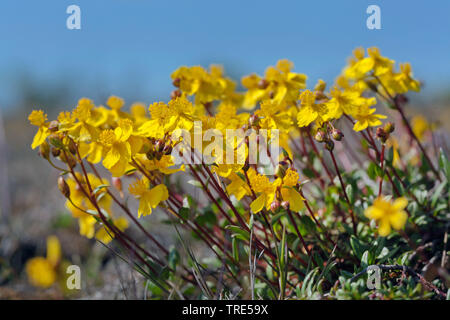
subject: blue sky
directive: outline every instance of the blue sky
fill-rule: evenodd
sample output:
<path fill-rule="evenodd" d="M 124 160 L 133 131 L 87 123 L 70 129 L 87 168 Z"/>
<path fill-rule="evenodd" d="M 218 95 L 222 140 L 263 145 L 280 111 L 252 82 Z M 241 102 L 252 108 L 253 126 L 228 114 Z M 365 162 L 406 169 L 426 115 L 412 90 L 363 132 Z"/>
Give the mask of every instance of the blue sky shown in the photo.
<path fill-rule="evenodd" d="M 125 0 L 40 1 L 2 0 L 0 4 L 0 106 L 11 107 L 20 100 L 20 91 L 17 87 L 17 80 L 22 75 L 29 75 L 39 83 L 48 84 L 63 83 L 70 86 L 74 104 L 77 96 L 87 96 L 96 99 L 114 94 L 130 99 L 150 102 L 154 99 L 167 99 L 171 89 L 170 73 L 181 65 L 207 65 L 214 63 L 225 65 L 226 73 L 238 80 L 241 76 L 254 72 L 262 74 L 267 66 L 275 64 L 278 59 L 287 58 L 295 62 L 295 70 L 309 75 L 308 85 L 312 87 L 317 79 L 333 80 L 345 64 L 346 59 L 357 46 L 379 46 L 383 54 L 399 62 L 410 61 L 417 77 L 426 82 L 425 94 L 434 90 L 450 87 L 450 0 L 425 1 L 397 0 L 284 1 L 233 1 L 161 1 Z M 381 7 L 381 30 L 367 30 L 366 25 L 366 8 L 370 3 Z M 66 25 L 66 9 L 71 3 L 81 7 L 81 30 L 67 30 Z"/>

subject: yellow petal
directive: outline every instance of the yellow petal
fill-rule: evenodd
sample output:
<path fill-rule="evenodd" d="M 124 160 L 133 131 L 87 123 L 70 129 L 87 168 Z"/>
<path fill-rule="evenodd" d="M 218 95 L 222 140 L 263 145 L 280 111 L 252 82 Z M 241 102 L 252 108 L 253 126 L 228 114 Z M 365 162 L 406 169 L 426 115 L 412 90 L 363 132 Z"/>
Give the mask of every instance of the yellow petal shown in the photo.
<path fill-rule="evenodd" d="M 160 184 L 152 188 L 149 192 L 149 199 L 151 207 L 154 208 L 158 206 L 161 201 L 164 201 L 168 199 L 168 192 L 167 188 L 164 184 Z"/>
<path fill-rule="evenodd" d="M 47 239 L 47 260 L 53 265 L 51 266 L 56 266 L 59 262 L 61 258 L 61 250 L 60 243 L 57 237 L 55 236 L 49 236 Z"/>
<path fill-rule="evenodd" d="M 289 201 L 289 206 L 291 211 L 297 212 L 301 210 L 304 205 L 304 201 L 303 203 L 304 198 L 301 196 L 299 192 L 291 188 L 282 188 L 281 190 L 282 196 L 284 201 Z"/>
<path fill-rule="evenodd" d="M 49 135 L 50 133 L 46 127 L 40 127 L 35 135 L 32 143 L 31 148 L 34 149 L 42 144 Z"/>
<path fill-rule="evenodd" d="M 119 161 L 120 157 L 120 153 L 118 149 L 114 147 L 112 147 L 107 154 L 103 161 L 103 164 L 105 168 L 109 169 L 111 168 Z"/>
<path fill-rule="evenodd" d="M 138 218 L 142 217 L 140 216 L 145 216 L 150 214 L 152 213 L 152 209 L 149 197 L 148 198 L 148 193 L 147 193 L 142 196 L 139 204 L 138 213 Z"/>
<path fill-rule="evenodd" d="M 378 229 L 379 235 L 384 237 L 388 236 L 391 230 L 391 227 L 388 219 L 381 219 L 379 222 L 379 231 Z"/>
<path fill-rule="evenodd" d="M 27 261 L 26 266 L 26 270 L 30 283 L 36 286 L 44 288 L 48 288 L 56 281 L 57 277 L 56 273 L 53 267 L 50 262 L 46 259 L 42 257 L 36 257 Z"/>
<path fill-rule="evenodd" d="M 404 211 L 398 211 L 390 216 L 389 219 L 390 223 L 394 229 L 399 230 L 403 228 L 407 220 L 408 216 L 406 212 Z"/>
<path fill-rule="evenodd" d="M 265 194 L 261 194 L 258 198 L 253 201 L 250 206 L 252 212 L 255 213 L 256 213 L 262 210 L 266 202 L 266 196 Z"/>
<path fill-rule="evenodd" d="M 353 128 L 353 130 L 359 132 L 357 131 L 361 131 L 367 128 L 368 127 L 368 123 L 367 120 L 364 120 L 356 122 Z"/>
<path fill-rule="evenodd" d="M 307 126 L 312 122 L 318 117 L 318 113 L 316 112 L 311 108 L 306 106 L 302 106 L 297 116 L 298 125 L 299 127 L 303 127 Z"/>
<path fill-rule="evenodd" d="M 396 199 L 393 204 L 393 209 L 397 211 L 399 210 L 403 210 L 408 204 L 408 202 L 406 198 L 402 197 L 397 199 Z"/>

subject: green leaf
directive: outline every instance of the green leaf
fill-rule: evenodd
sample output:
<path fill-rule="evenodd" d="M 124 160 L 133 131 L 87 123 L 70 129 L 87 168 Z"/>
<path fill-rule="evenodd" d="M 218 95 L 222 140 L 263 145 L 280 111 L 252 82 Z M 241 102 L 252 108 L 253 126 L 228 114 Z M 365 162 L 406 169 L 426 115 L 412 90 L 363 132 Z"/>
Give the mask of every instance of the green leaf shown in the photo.
<path fill-rule="evenodd" d="M 271 224 L 273 225 L 277 222 L 284 216 L 285 216 L 287 212 L 285 211 L 283 211 L 279 213 L 273 216 L 272 216 L 271 220 Z"/>
<path fill-rule="evenodd" d="M 232 240 L 232 255 L 235 261 L 239 261 L 239 246 L 238 241 L 236 237 L 233 237 Z"/>
<path fill-rule="evenodd" d="M 168 263 L 170 267 L 174 270 L 176 269 L 176 267 L 180 260 L 180 255 L 178 251 L 177 251 L 175 247 L 171 247 L 171 248 L 168 255 Z"/>
<path fill-rule="evenodd" d="M 202 185 L 199 181 L 195 180 L 191 180 L 187 181 L 187 183 L 199 188 L 202 188 Z"/>
<path fill-rule="evenodd" d="M 361 267 L 364 268 L 368 267 L 370 265 L 374 263 L 372 255 L 370 252 L 371 251 L 365 250 L 361 258 Z"/>
<path fill-rule="evenodd" d="M 368 175 L 371 180 L 375 180 L 376 178 L 376 168 L 377 166 L 372 162 L 371 162 L 368 167 L 367 172 Z"/>
<path fill-rule="evenodd" d="M 184 220 L 188 220 L 189 219 L 190 209 L 185 207 L 184 207 L 180 208 L 180 209 L 178 213 Z"/>
<path fill-rule="evenodd" d="M 248 231 L 244 230 L 237 226 L 230 225 L 226 225 L 228 226 L 224 227 L 232 232 L 232 236 L 245 241 L 249 241 L 250 237 L 250 235 Z"/>
<path fill-rule="evenodd" d="M 443 151 L 442 148 L 440 148 L 439 153 L 439 166 L 442 171 L 445 175 L 448 181 L 450 181 L 450 163 L 447 158 L 447 157 Z"/>
<path fill-rule="evenodd" d="M 350 239 L 350 244 L 354 253 L 358 259 L 361 259 L 363 254 L 366 249 L 367 251 L 367 246 L 362 243 L 353 235 L 352 235 Z"/>
<path fill-rule="evenodd" d="M 447 186 L 448 182 L 446 181 L 444 181 L 438 186 L 433 194 L 432 198 L 431 199 L 431 206 L 434 207 L 435 207 L 437 202 L 441 195 L 444 188 Z"/>
<path fill-rule="evenodd" d="M 217 221 L 217 217 L 215 213 L 210 209 L 206 209 L 203 213 L 197 215 L 197 216 L 195 219 L 198 224 L 202 226 L 206 225 L 204 224 L 214 225 Z"/>
<path fill-rule="evenodd" d="M 109 185 L 105 184 L 104 184 L 97 186 L 93 191 L 94 195 L 96 195 L 101 189 L 109 187 Z"/>
<path fill-rule="evenodd" d="M 315 175 L 314 171 L 308 168 L 304 168 L 302 171 L 303 175 L 304 175 L 309 178 L 314 178 L 315 176 Z"/>
<path fill-rule="evenodd" d="M 352 185 L 350 184 L 349 183 L 346 187 L 346 192 L 349 198 L 351 204 L 354 204 L 355 198 Z"/>

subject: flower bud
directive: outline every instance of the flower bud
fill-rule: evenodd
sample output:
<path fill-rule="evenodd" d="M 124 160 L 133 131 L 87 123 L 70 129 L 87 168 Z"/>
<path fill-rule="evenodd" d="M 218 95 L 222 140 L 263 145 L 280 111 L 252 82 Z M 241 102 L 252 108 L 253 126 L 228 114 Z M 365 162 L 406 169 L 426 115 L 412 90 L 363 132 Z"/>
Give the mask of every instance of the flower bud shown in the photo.
<path fill-rule="evenodd" d="M 179 87 L 180 85 L 181 79 L 179 78 L 175 78 L 172 83 L 175 87 Z"/>
<path fill-rule="evenodd" d="M 259 122 L 259 117 L 256 115 L 252 114 L 249 118 L 249 124 L 251 127 L 254 126 L 258 126 Z"/>
<path fill-rule="evenodd" d="M 378 127 L 376 131 L 376 137 L 383 143 L 385 143 L 387 139 L 389 136 L 389 134 L 384 131 L 386 130 L 382 129 L 384 128 Z"/>
<path fill-rule="evenodd" d="M 73 140 L 69 140 L 68 149 L 71 154 L 74 155 L 77 153 L 77 147 L 74 141 Z"/>
<path fill-rule="evenodd" d="M 325 100 L 329 98 L 321 91 L 318 91 L 314 94 L 316 95 L 316 100 Z"/>
<path fill-rule="evenodd" d="M 175 99 L 181 96 L 182 94 L 182 92 L 181 91 L 177 89 L 178 90 L 173 90 L 171 93 L 171 99 Z"/>
<path fill-rule="evenodd" d="M 63 148 L 63 143 L 61 137 L 56 133 L 52 133 L 48 138 L 50 144 L 57 148 Z"/>
<path fill-rule="evenodd" d="M 54 120 L 49 123 L 49 127 L 48 128 L 50 132 L 55 132 L 59 129 L 59 125 L 58 121 Z"/>
<path fill-rule="evenodd" d="M 61 154 L 61 150 L 53 147 L 51 148 L 51 152 L 53 156 L 54 157 L 56 158 L 57 157 Z"/>
<path fill-rule="evenodd" d="M 326 136 L 324 132 L 322 130 L 318 130 L 314 138 L 315 138 L 315 140 L 321 143 L 325 141 L 326 140 Z"/>
<path fill-rule="evenodd" d="M 385 124 L 384 128 L 383 128 L 385 132 L 389 134 L 393 132 L 394 132 L 395 128 L 395 124 L 391 122 L 389 122 Z"/>
<path fill-rule="evenodd" d="M 43 158 L 48 160 L 49 158 L 50 148 L 49 144 L 45 141 L 40 145 L 38 154 Z"/>
<path fill-rule="evenodd" d="M 57 182 L 58 188 L 63 195 L 67 198 L 71 197 L 70 196 L 70 189 L 68 185 L 63 177 L 64 176 L 59 176 Z"/>
<path fill-rule="evenodd" d="M 146 156 L 148 160 L 153 160 L 155 158 L 155 154 L 153 149 L 152 149 L 150 150 L 146 153 Z"/>
<path fill-rule="evenodd" d="M 288 162 L 284 161 L 280 161 L 276 168 L 275 174 L 278 178 L 279 177 L 283 178 L 289 166 Z"/>
<path fill-rule="evenodd" d="M 72 169 L 76 166 L 76 162 L 75 158 L 70 155 L 66 153 L 65 152 L 63 157 L 60 159 L 64 162 Z"/>
<path fill-rule="evenodd" d="M 269 83 L 266 79 L 261 79 L 258 84 L 258 88 L 264 90 L 262 89 L 266 89 L 268 87 Z"/>
<path fill-rule="evenodd" d="M 163 149 L 163 154 L 165 155 L 169 155 L 171 154 L 173 149 L 171 145 L 165 145 Z"/>
<path fill-rule="evenodd" d="M 326 149 L 330 151 L 330 152 L 333 151 L 334 147 L 334 142 L 331 140 L 327 140 L 325 145 Z"/>
<path fill-rule="evenodd" d="M 333 129 L 331 134 L 334 140 L 339 141 L 341 141 L 344 136 L 342 132 L 338 129 Z"/>
<path fill-rule="evenodd" d="M 283 201 L 281 204 L 281 205 L 285 210 L 289 210 L 290 206 L 290 205 L 289 201 Z"/>
<path fill-rule="evenodd" d="M 270 208 L 272 212 L 273 213 L 274 213 L 278 210 L 280 206 L 280 202 L 277 200 L 275 200 L 271 203 Z"/>
<path fill-rule="evenodd" d="M 120 178 L 116 177 L 112 177 L 111 182 L 112 180 L 112 184 L 117 190 L 121 192 L 122 190 L 122 182 Z"/>
<path fill-rule="evenodd" d="M 164 141 L 160 139 L 161 140 L 157 140 L 155 144 L 155 149 L 158 153 L 163 151 L 163 150 L 165 146 L 165 145 Z"/>

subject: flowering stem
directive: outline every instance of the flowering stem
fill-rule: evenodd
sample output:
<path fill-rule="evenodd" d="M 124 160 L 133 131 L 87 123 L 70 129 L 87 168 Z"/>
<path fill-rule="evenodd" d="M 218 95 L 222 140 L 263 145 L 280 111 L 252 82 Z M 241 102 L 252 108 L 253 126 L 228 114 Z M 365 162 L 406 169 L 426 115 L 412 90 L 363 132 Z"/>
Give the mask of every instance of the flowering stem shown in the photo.
<path fill-rule="evenodd" d="M 309 257 L 316 267 L 318 267 L 318 265 L 306 243 L 304 239 L 299 231 L 298 227 L 293 217 L 291 210 L 288 207 L 287 212 L 289 217 L 299 238 Z"/>
<path fill-rule="evenodd" d="M 387 94 L 394 105 L 396 110 L 399 112 L 404 123 L 410 136 L 414 139 L 422 152 L 426 160 L 429 164 L 431 169 L 436 177 L 439 181 L 442 181 L 440 176 L 438 172 L 435 168 L 426 151 L 421 143 L 412 129 L 406 116 L 402 108 L 396 99 L 392 96 L 379 78 L 380 77 L 374 76 L 375 78 L 382 87 Z"/>
<path fill-rule="evenodd" d="M 344 194 L 344 196 L 349 207 L 349 211 L 351 216 L 353 226 L 353 230 L 355 235 L 357 234 L 356 223 L 354 215 L 350 201 L 346 191 L 346 185 L 345 185 L 340 173 L 334 154 L 332 150 L 329 150 L 336 172 L 340 181 L 341 186 Z"/>
<path fill-rule="evenodd" d="M 124 233 L 117 229 L 113 224 L 109 223 L 97 203 L 94 196 L 92 194 L 92 188 L 88 179 L 87 180 L 86 183 L 88 185 L 89 193 L 85 189 L 82 184 L 77 177 L 73 169 L 69 166 L 68 166 L 71 173 L 78 186 L 88 199 L 92 203 L 96 209 L 98 213 L 100 218 L 105 226 L 114 233 L 122 244 L 126 247 L 144 264 L 149 268 L 149 270 L 155 274 L 157 274 L 156 270 L 143 258 L 136 251 L 127 241 L 131 243 L 146 254 L 144 249 L 131 240 L 129 237 L 127 238 Z M 149 253 L 147 255 L 157 262 L 159 261 Z M 83 172 L 86 178 L 87 178 L 87 172 L 82 165 Z M 63 151 L 66 157 L 67 159 L 67 155 L 65 151 Z"/>
<path fill-rule="evenodd" d="M 319 159 L 331 182 L 333 181 L 333 177 L 332 177 L 331 173 L 325 163 L 322 156 L 320 154 L 315 144 L 310 132 L 308 130 L 308 137 L 311 145 L 315 153 Z"/>
<path fill-rule="evenodd" d="M 301 196 L 305 199 L 303 201 L 306 207 L 308 212 L 318 227 L 324 231 L 325 236 L 330 243 L 334 246 L 336 246 L 336 244 L 329 236 L 328 232 L 315 217 L 313 212 L 311 208 L 302 191 L 300 191 Z"/>
<path fill-rule="evenodd" d="M 383 143 L 381 148 L 380 159 L 380 163 L 381 171 L 382 171 L 379 184 L 379 188 L 378 197 L 380 197 L 382 193 L 382 188 L 384 173 L 384 158 L 385 148 L 385 144 Z"/>

